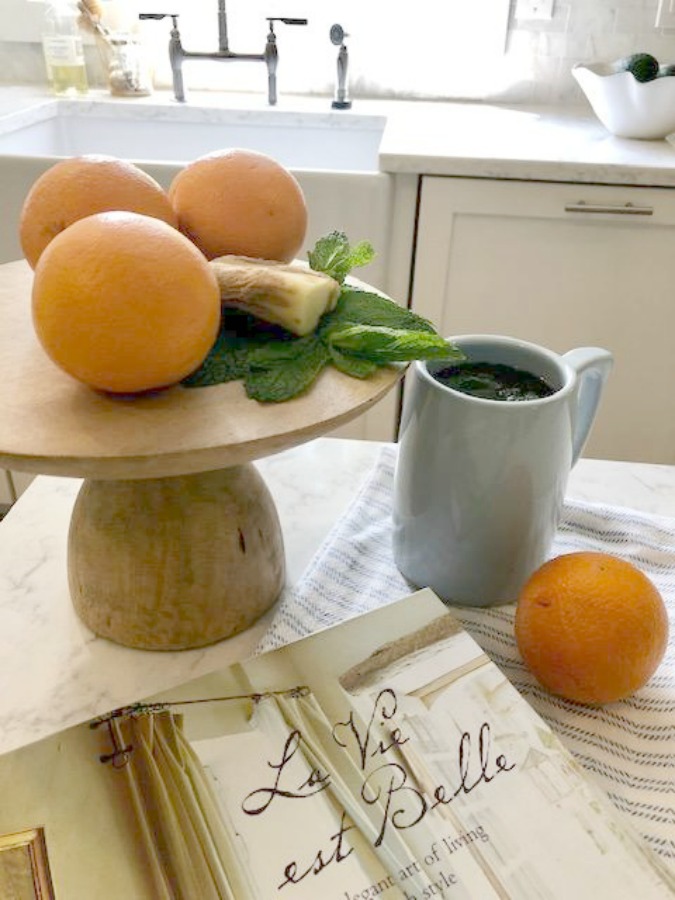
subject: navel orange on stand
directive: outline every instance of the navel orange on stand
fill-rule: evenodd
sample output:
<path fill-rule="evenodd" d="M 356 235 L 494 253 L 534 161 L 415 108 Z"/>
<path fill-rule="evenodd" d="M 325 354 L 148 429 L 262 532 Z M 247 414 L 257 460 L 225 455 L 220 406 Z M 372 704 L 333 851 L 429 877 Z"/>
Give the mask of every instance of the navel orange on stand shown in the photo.
<path fill-rule="evenodd" d="M 215 342 L 220 322 L 220 294 L 214 271 L 202 253 L 179 231 L 159 219 L 130 212 L 116 211 L 96 214 L 76 221 L 52 240 L 41 255 L 35 270 L 32 295 L 33 321 L 38 338 L 50 358 L 69 375 L 94 388 L 115 393 L 136 393 L 175 384 L 199 366 Z"/>
<path fill-rule="evenodd" d="M 86 156 L 61 161 L 42 175 L 31 188 L 21 212 L 20 237 L 27 260 L 34 269 L 33 318 L 38 337 L 51 359 L 74 377 L 92 387 L 115 393 L 135 393 L 176 383 L 199 366 L 214 343 L 220 322 L 221 289 L 208 260 L 224 255 L 282 263 L 293 259 L 303 244 L 307 226 L 307 211 L 303 193 L 293 175 L 273 158 L 252 151 L 233 149 L 214 152 L 189 163 L 175 178 L 169 193 L 134 164 L 109 156 Z"/>
<path fill-rule="evenodd" d="M 180 229 L 196 244 L 209 259 L 229 255 L 290 262 L 302 248 L 307 228 L 307 210 L 303 193 L 295 177 L 282 165 L 267 155 L 249 150 L 234 148 L 210 153 L 187 164 L 173 179 L 168 194 L 178 217 Z"/>
<path fill-rule="evenodd" d="M 130 162 L 105 155 L 88 155 L 61 160 L 43 173 L 33 184 L 23 204 L 19 226 L 20 243 L 29 265 L 34 269 L 42 252 L 53 238 L 75 221 L 96 213 L 115 210 L 124 210 L 158 218 L 177 228 L 178 220 L 166 192 L 151 176 Z"/>
<path fill-rule="evenodd" d="M 626 698 L 644 686 L 657 669 L 665 653 L 668 640 L 668 618 L 664 601 L 654 585 L 643 572 L 629 562 L 608 554 L 596 552 L 578 552 L 559 556 L 542 565 L 530 578 L 521 591 L 516 609 L 515 632 L 518 647 L 525 663 L 541 684 L 553 693 L 574 701 L 591 704 L 603 704 Z"/>

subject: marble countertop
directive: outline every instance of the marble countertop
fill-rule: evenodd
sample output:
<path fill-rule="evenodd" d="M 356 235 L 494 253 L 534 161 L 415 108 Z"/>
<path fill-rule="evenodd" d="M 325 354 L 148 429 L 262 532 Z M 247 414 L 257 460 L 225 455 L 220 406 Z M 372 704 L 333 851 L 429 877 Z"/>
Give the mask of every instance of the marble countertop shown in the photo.
<path fill-rule="evenodd" d="M 418 172 L 435 175 L 651 186 L 675 186 L 675 149 L 665 140 L 643 141 L 612 136 L 587 107 L 561 108 L 522 107 L 470 104 L 427 104 L 411 104 L 404 114 L 389 116 L 380 149 L 380 166 L 388 172 Z"/>
<path fill-rule="evenodd" d="M 105 105 L 106 114 L 148 116 L 195 121 L 215 121 L 221 116 L 264 112 L 288 121 L 295 114 L 312 114 L 336 128 L 357 128 L 366 117 L 386 119 L 379 155 L 380 170 L 391 173 L 419 173 L 457 176 L 674 187 L 675 183 L 675 150 L 666 140 L 633 140 L 614 137 L 601 125 L 587 104 L 571 107 L 537 107 L 477 103 L 355 99 L 350 112 L 331 111 L 328 98 L 281 96 L 277 107 L 269 108 L 262 96 L 203 92 L 190 94 L 187 104 L 177 104 L 169 91 L 157 91 L 151 98 L 114 98 L 100 90 L 73 102 Z M 57 101 L 44 89 L 8 85 L 0 87 L 0 134 Z"/>
<path fill-rule="evenodd" d="M 241 659 L 253 652 L 274 611 L 245 633 L 205 649 L 169 653 L 131 650 L 94 636 L 77 618 L 69 598 L 66 561 L 67 534 L 71 511 L 80 483 L 77 479 L 38 476 L 0 525 L 0 753 L 6 752 L 140 698 L 172 688 L 185 681 Z M 353 499 L 377 460 L 381 443 L 322 438 L 256 462 L 276 502 L 284 535 L 287 561 L 287 590 L 296 584 L 317 549 Z M 675 467 L 581 459 L 570 477 L 568 497 L 623 506 L 659 515 L 675 516 Z"/>

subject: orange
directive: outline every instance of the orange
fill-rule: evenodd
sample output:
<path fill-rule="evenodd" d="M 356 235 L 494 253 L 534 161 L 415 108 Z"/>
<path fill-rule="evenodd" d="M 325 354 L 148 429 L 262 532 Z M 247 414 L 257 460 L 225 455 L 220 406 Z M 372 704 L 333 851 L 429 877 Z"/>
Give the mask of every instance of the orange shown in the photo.
<path fill-rule="evenodd" d="M 663 599 L 648 577 L 632 564 L 611 555 L 597 552 L 576 552 L 557 557 L 542 565 L 529 579 L 519 595 L 515 623 L 515 636 L 524 662 L 542 685 L 552 692 L 568 699 L 590 704 L 603 704 L 628 697 L 646 684 L 658 667 L 665 653 L 668 639 L 668 616 Z"/>
<path fill-rule="evenodd" d="M 24 202 L 20 216 L 19 235 L 22 250 L 30 266 L 34 269 L 42 252 L 52 239 L 69 225 L 78 220 L 94 213 L 112 210 L 127 210 L 158 218 L 177 228 L 177 218 L 165 191 L 153 178 L 130 162 L 104 155 L 90 155 L 62 160 L 47 170 L 34 182 Z"/>
<path fill-rule="evenodd" d="M 32 297 L 33 322 L 39 340 L 50 358 L 70 375 L 93 388 L 116 393 L 136 393 L 175 384 L 198 367 L 214 343 L 220 325 L 220 295 L 215 275 L 204 255 L 178 231 L 159 219 L 117 210 L 80 219 L 55 237 L 44 251 L 35 270 Z"/>
<path fill-rule="evenodd" d="M 178 216 L 180 229 L 211 259 L 228 254 L 289 262 L 297 255 L 303 244 L 307 227 L 307 210 L 303 193 L 294 176 L 278 162 L 264 154 L 242 149 L 229 149 L 214 152 L 191 162 L 175 176 L 169 188 L 169 197 Z"/>

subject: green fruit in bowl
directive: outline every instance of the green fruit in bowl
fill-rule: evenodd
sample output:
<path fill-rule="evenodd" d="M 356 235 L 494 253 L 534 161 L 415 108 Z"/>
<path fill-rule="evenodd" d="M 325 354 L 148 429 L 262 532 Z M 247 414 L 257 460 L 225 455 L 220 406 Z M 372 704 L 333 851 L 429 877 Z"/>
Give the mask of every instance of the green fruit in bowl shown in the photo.
<path fill-rule="evenodd" d="M 659 64 L 655 57 L 646 53 L 635 53 L 619 61 L 616 65 L 616 71 L 630 71 L 638 82 L 647 82 L 655 79 L 659 73 Z"/>

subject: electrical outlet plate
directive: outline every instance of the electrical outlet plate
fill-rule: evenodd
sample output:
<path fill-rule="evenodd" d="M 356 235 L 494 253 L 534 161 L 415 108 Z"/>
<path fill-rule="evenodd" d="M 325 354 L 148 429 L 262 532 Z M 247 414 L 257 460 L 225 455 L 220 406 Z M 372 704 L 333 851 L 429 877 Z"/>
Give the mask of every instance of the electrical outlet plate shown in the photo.
<path fill-rule="evenodd" d="M 675 0 L 660 0 L 658 7 L 655 24 L 655 27 L 664 28 L 675 28 Z"/>
<path fill-rule="evenodd" d="M 515 14 L 515 18 L 520 21 L 529 20 L 549 20 L 553 19 L 554 0 L 517 0 Z M 660 0 L 667 5 L 670 4 L 672 0 Z"/>

